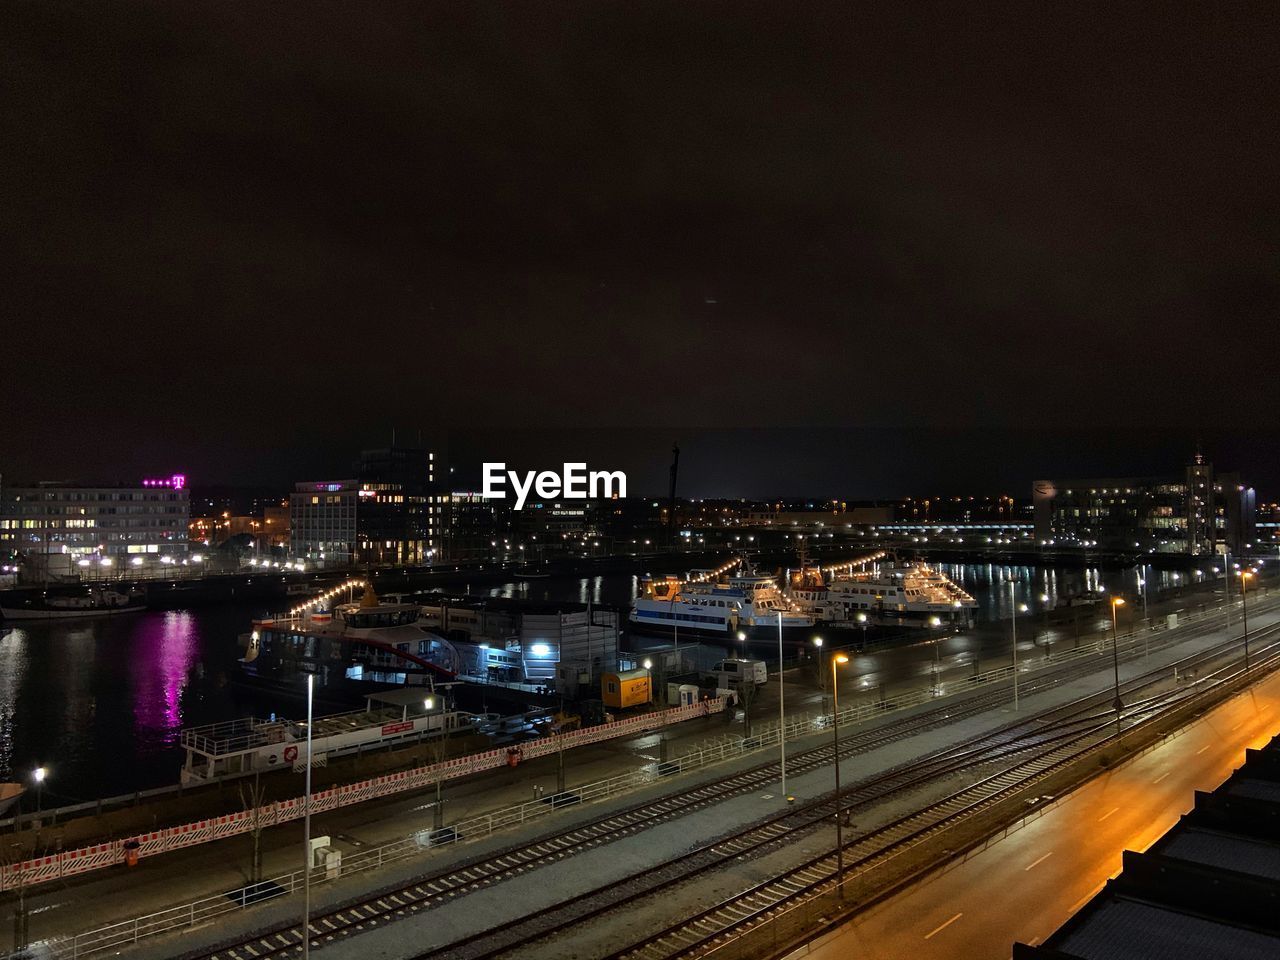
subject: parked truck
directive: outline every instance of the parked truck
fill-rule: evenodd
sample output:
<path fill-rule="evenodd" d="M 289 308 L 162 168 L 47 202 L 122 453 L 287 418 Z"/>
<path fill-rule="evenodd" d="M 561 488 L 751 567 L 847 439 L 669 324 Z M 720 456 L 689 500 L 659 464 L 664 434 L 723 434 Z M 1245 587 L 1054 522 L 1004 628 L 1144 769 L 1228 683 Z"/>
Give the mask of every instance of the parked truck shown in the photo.
<path fill-rule="evenodd" d="M 737 690 L 745 683 L 752 683 L 757 686 L 764 684 L 769 680 L 765 661 L 741 658 L 729 658 L 719 662 L 712 671 L 717 689 Z"/>

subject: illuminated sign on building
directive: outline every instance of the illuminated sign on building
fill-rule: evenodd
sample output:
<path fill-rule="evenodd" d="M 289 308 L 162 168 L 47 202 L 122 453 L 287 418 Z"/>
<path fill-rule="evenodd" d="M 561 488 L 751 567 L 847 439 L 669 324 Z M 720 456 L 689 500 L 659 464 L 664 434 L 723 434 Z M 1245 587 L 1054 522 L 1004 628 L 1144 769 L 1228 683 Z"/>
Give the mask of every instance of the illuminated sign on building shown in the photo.
<path fill-rule="evenodd" d="M 175 474 L 166 479 L 144 479 L 141 486 L 148 487 L 162 487 L 177 490 L 185 488 L 186 484 L 186 477 L 182 474 Z"/>

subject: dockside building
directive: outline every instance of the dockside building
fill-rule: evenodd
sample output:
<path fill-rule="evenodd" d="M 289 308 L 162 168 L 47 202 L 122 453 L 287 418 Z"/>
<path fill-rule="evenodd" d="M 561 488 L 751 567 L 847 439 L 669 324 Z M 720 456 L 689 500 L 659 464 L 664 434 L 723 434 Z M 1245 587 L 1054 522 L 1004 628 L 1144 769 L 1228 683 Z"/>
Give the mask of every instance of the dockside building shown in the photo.
<path fill-rule="evenodd" d="M 1215 473 L 1212 464 L 1197 456 L 1179 476 L 1038 480 L 1033 485 L 1033 509 L 1036 541 L 1047 546 L 1096 546 L 1104 550 L 1182 554 L 1193 556 L 1248 553 L 1256 544 L 1256 492 L 1235 473 Z"/>

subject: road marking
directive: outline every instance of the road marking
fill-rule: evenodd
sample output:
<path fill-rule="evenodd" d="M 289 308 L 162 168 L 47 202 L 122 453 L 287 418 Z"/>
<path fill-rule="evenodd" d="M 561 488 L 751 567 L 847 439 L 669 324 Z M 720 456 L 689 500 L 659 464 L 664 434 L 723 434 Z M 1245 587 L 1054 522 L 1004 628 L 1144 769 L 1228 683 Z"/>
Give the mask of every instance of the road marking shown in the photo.
<path fill-rule="evenodd" d="M 962 917 L 963 913 L 958 913 L 956 914 L 929 933 L 925 935 L 924 939 L 927 940 L 931 938 L 943 930 Z"/>
<path fill-rule="evenodd" d="M 1053 854 L 1052 850 L 1039 858 L 1026 867 L 1024 868 L 1024 872 L 1028 871 L 1038 865 Z"/>
<path fill-rule="evenodd" d="M 1067 911 L 1068 915 L 1073 915 L 1102 889 L 1106 886 L 1106 880 L 1095 886 L 1092 890 L 1079 900 Z"/>
<path fill-rule="evenodd" d="M 1230 732 L 1234 733 L 1237 730 L 1244 725 L 1245 721 L 1242 721 L 1231 727 Z"/>
<path fill-rule="evenodd" d="M 1115 807 L 1099 818 L 1097 822 L 1103 822 L 1120 809 L 1120 807 Z"/>
<path fill-rule="evenodd" d="M 1211 744 L 1206 744 L 1205 746 L 1196 751 L 1195 755 L 1199 755 L 1208 750 Z"/>
<path fill-rule="evenodd" d="M 1172 771 L 1167 771 L 1162 774 L 1153 781 L 1153 784 L 1157 784 L 1159 783 L 1168 776 L 1169 776 Z"/>

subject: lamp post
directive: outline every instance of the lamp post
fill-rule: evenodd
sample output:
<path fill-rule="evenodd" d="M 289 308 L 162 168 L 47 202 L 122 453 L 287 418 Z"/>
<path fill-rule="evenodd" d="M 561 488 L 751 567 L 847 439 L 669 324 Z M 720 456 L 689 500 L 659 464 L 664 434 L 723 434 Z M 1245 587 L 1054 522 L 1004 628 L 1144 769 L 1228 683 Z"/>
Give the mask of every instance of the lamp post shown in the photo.
<path fill-rule="evenodd" d="M 673 631 L 673 652 L 676 660 L 675 667 L 678 673 L 680 671 L 678 640 L 678 621 L 674 612 L 674 601 L 679 588 L 674 588 L 669 601 L 669 611 L 672 617 Z"/>
<path fill-rule="evenodd" d="M 866 612 L 858 612 L 856 619 L 860 626 L 862 631 L 862 641 L 860 651 L 865 653 L 866 647 L 866 635 L 868 618 Z"/>
<path fill-rule="evenodd" d="M 785 687 L 785 679 L 783 669 L 783 625 L 782 612 L 780 609 L 777 616 L 778 624 L 779 701 L 779 735 L 780 757 L 781 789 L 784 799 L 787 799 L 786 776 L 785 727 L 784 691 Z"/>
<path fill-rule="evenodd" d="M 1051 595 L 1046 592 L 1042 592 L 1039 597 L 1042 607 L 1043 621 L 1043 625 L 1045 636 L 1045 655 L 1047 659 L 1050 656 L 1051 650 L 1051 632 L 1049 624 L 1049 618 Z"/>
<path fill-rule="evenodd" d="M 817 649 L 817 653 L 819 660 L 819 675 L 821 695 L 821 706 L 822 712 L 825 716 L 827 705 L 826 674 L 825 668 L 821 666 L 822 651 L 824 640 L 820 635 L 813 638 L 813 644 Z"/>
<path fill-rule="evenodd" d="M 1247 581 L 1253 577 L 1252 571 L 1243 570 L 1239 573 L 1241 580 L 1242 620 L 1244 638 L 1244 660 L 1246 673 L 1250 667 L 1249 653 L 1249 642 L 1247 618 Z"/>
<path fill-rule="evenodd" d="M 838 698 L 837 666 L 849 662 L 848 656 L 842 653 L 835 653 L 831 661 L 833 708 L 833 745 L 834 749 L 833 762 L 835 785 L 835 815 L 837 866 L 837 892 L 840 898 L 843 894 L 843 853 L 840 802 L 839 741 L 838 722 L 839 713 Z"/>
<path fill-rule="evenodd" d="M 33 778 L 36 784 L 37 796 L 37 816 L 42 812 L 42 787 L 47 775 L 47 770 L 42 766 L 36 768 L 33 772 Z"/>
<path fill-rule="evenodd" d="M 311 871 L 311 785 L 313 698 L 314 673 L 307 676 L 307 729 L 304 804 L 304 869 L 303 873 L 304 903 L 301 932 L 303 958 L 309 958 L 310 875 Z"/>
<path fill-rule="evenodd" d="M 1010 590 L 1011 608 L 1011 624 L 1013 661 L 1013 702 L 1015 713 L 1019 708 L 1019 698 L 1017 648 L 1016 622 L 1017 606 L 1015 599 L 1015 590 L 1016 580 L 1011 577 L 1008 581 Z"/>
<path fill-rule="evenodd" d="M 1143 606 L 1144 636 L 1144 658 L 1149 657 L 1150 647 L 1150 631 L 1151 629 L 1148 612 L 1147 594 L 1146 577 L 1140 568 L 1137 584 L 1141 595 Z"/>
<path fill-rule="evenodd" d="M 939 649 L 941 640 L 941 636 L 934 635 L 931 641 L 934 651 L 934 696 L 940 695 L 940 656 Z M 929 621 L 931 630 L 939 628 L 942 623 L 941 618 L 937 616 L 932 616 Z"/>
<path fill-rule="evenodd" d="M 1228 552 L 1223 559 L 1223 573 L 1224 589 L 1226 608 L 1226 625 L 1229 630 L 1231 622 L 1230 616 L 1232 603 L 1230 591 L 1231 577 L 1230 553 Z"/>
<path fill-rule="evenodd" d="M 1113 706 L 1116 712 L 1117 731 L 1119 731 L 1120 727 L 1122 704 L 1119 688 L 1118 665 L 1118 624 L 1117 609 L 1125 604 L 1124 599 L 1114 595 L 1111 599 L 1111 610 L 1113 625 L 1113 661 L 1114 683 L 1114 697 Z"/>

